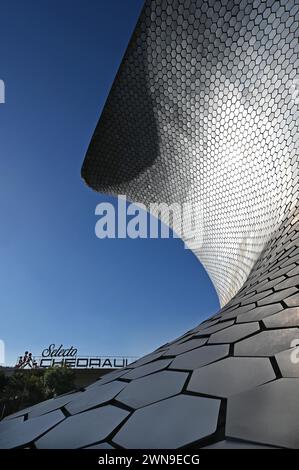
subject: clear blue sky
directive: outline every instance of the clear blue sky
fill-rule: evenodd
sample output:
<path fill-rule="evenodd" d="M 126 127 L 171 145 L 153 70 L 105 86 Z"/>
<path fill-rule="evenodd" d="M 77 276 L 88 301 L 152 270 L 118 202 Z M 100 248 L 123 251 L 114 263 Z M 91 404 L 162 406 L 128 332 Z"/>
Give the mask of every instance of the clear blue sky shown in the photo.
<path fill-rule="evenodd" d="M 86 187 L 80 179 L 80 170 L 87 147 L 142 6 L 142 0 L 2 0 L 1 5 L 0 32 L 0 78 L 6 83 L 6 103 L 0 106 L 0 176 L 1 180 L 0 191 L 0 298 L 1 324 L 0 337 L 6 342 L 6 362 L 11 363 L 28 348 L 36 355 L 50 343 L 78 346 L 79 352 L 87 354 L 142 355 L 191 328 L 218 309 L 218 300 L 207 274 L 191 252 L 183 249 L 183 243 L 179 239 L 141 240 L 98 240 L 93 232 L 96 220 L 94 212 L 97 203 L 112 199 L 94 192 Z"/>

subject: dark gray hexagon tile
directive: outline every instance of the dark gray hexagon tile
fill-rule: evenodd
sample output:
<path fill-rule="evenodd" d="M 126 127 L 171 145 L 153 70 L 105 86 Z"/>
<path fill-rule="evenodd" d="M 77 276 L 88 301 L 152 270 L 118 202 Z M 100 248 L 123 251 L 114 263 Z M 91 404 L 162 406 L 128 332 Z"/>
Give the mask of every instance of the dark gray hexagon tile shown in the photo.
<path fill-rule="evenodd" d="M 269 330 L 263 331 L 253 336 L 236 343 L 234 351 L 235 356 L 272 356 L 281 351 L 289 348 L 291 344 L 292 340 L 299 338 L 299 328 L 289 328 L 285 329 Z"/>
<path fill-rule="evenodd" d="M 73 449 L 86 446 L 105 439 L 124 419 L 128 416 L 129 412 L 120 408 L 110 405 L 88 411 L 67 418 L 56 427 L 45 434 L 35 442 L 37 448 L 57 448 Z"/>
<path fill-rule="evenodd" d="M 113 439 L 113 442 L 123 447 L 130 448 L 136 448 L 161 449 L 170 448 L 175 449 L 213 434 L 216 430 L 220 404 L 220 400 L 186 395 L 180 395 L 162 401 L 138 410 L 130 417 Z"/>
<path fill-rule="evenodd" d="M 283 377 L 290 378 L 294 378 L 299 377 L 299 361 L 299 356 L 297 348 L 292 348 L 281 352 L 275 355 L 276 360 L 279 368 Z M 298 345 L 299 343 L 299 337 L 298 339 Z"/>
<path fill-rule="evenodd" d="M 92 389 L 81 392 L 79 396 L 74 397 L 65 407 L 67 411 L 71 414 L 75 414 L 80 412 L 102 404 L 112 399 L 127 385 L 126 382 L 123 382 L 115 380 L 115 381 L 106 384 L 101 387 L 95 387 Z"/>
<path fill-rule="evenodd" d="M 226 397 L 275 379 L 275 374 L 269 360 L 265 358 L 243 358 L 229 357 L 196 370 L 193 372 L 187 388 L 188 391 L 209 395 L 222 397 Z"/>
<path fill-rule="evenodd" d="M 272 289 L 273 285 L 274 286 L 285 279 L 284 275 L 280 277 L 271 281 L 268 280 L 270 279 L 265 279 L 261 282 L 257 284 L 255 284 L 254 289 L 255 290 L 257 294 L 266 290 Z"/>
<path fill-rule="evenodd" d="M 299 266 L 294 267 L 291 271 L 288 272 L 288 276 L 293 276 L 299 274 Z"/>
<path fill-rule="evenodd" d="M 190 350 L 201 347 L 202 346 L 206 343 L 208 339 L 206 338 L 194 338 L 196 339 L 191 339 L 177 345 L 176 344 L 172 346 L 164 352 L 164 355 L 167 356 L 178 355 Z"/>
<path fill-rule="evenodd" d="M 148 376 L 134 380 L 127 385 L 121 393 L 117 396 L 117 400 L 124 404 L 133 408 L 139 408 L 179 393 L 182 389 L 187 379 L 188 375 L 187 373 L 167 370 L 167 371 L 158 372 Z"/>
<path fill-rule="evenodd" d="M 203 447 L 201 448 L 204 449 L 277 449 L 278 447 L 271 446 L 258 444 L 249 442 L 230 439 L 228 439 Z"/>
<path fill-rule="evenodd" d="M 19 424 L 24 422 L 24 417 L 22 416 L 18 417 L 16 417 L 12 419 L 8 420 L 4 420 L 0 421 L 0 435 L 1 433 L 2 432 L 7 432 L 11 429 L 14 429 L 16 425 L 20 425 Z"/>
<path fill-rule="evenodd" d="M 296 236 L 294 240 L 293 234 L 291 235 L 289 235 L 288 240 L 284 244 L 284 248 L 285 250 L 289 250 L 291 248 L 297 248 L 299 245 L 297 237 Z"/>
<path fill-rule="evenodd" d="M 155 361 L 139 367 L 132 370 L 125 374 L 122 378 L 131 380 L 139 378 L 153 373 L 164 369 L 172 362 L 172 359 L 159 359 Z"/>
<path fill-rule="evenodd" d="M 278 269 L 276 273 L 272 274 L 272 272 L 268 274 L 270 279 L 274 279 L 281 276 L 280 275 L 288 274 L 286 275 L 291 276 L 296 274 L 299 274 L 299 269 L 297 273 L 296 270 L 296 266 L 293 262 L 293 264 L 284 268 L 282 268 Z M 293 275 L 292 273 L 293 271 Z"/>
<path fill-rule="evenodd" d="M 3 418 L 4 419 L 0 422 L 10 421 L 8 420 L 14 419 L 18 417 L 23 417 L 29 413 L 33 407 L 29 407 L 14 413 Z"/>
<path fill-rule="evenodd" d="M 104 443 L 101 443 L 86 447 L 83 448 L 85 449 L 115 449 L 115 447 L 114 447 L 108 443 L 106 442 L 102 442 Z"/>
<path fill-rule="evenodd" d="M 221 315 L 220 320 L 221 320 L 223 324 L 223 322 L 232 320 L 234 324 L 236 318 L 238 314 L 238 308 L 236 308 L 232 310 L 227 311 L 229 312 L 222 313 L 222 311 L 220 311 Z M 218 322 L 219 324 L 219 321 Z"/>
<path fill-rule="evenodd" d="M 279 265 L 283 268 L 283 267 L 293 265 L 291 264 L 296 263 L 298 264 L 299 259 L 299 255 L 298 251 L 296 254 L 295 252 L 291 255 L 293 256 L 289 259 L 288 259 Z"/>
<path fill-rule="evenodd" d="M 229 354 L 229 345 L 209 345 L 187 352 L 176 357 L 171 364 L 170 369 L 193 370 L 213 362 L 219 359 L 223 358 Z"/>
<path fill-rule="evenodd" d="M 147 354 L 149 355 L 144 356 L 140 359 L 131 364 L 130 363 L 130 368 L 135 368 L 153 361 L 159 358 L 163 355 L 163 351 L 158 351 L 160 352 L 153 353 Z"/>
<path fill-rule="evenodd" d="M 288 307 L 294 307 L 299 306 L 299 293 L 294 295 L 293 295 L 285 299 L 284 301 Z"/>
<path fill-rule="evenodd" d="M 225 329 L 234 324 L 234 320 L 230 320 L 230 321 L 221 322 L 214 325 L 203 330 L 199 330 L 196 334 L 196 336 L 205 335 L 209 335 L 221 330 Z"/>
<path fill-rule="evenodd" d="M 260 330 L 259 325 L 256 321 L 251 323 L 245 324 L 234 325 L 221 331 L 212 334 L 208 341 L 208 344 L 217 343 L 231 343 L 239 340 L 256 332 Z"/>
<path fill-rule="evenodd" d="M 215 319 L 215 320 L 219 318 L 219 316 L 222 316 L 226 314 L 239 307 L 240 303 L 240 301 L 238 298 L 234 297 L 231 301 L 227 303 L 224 307 L 212 317 L 211 318 Z"/>
<path fill-rule="evenodd" d="M 231 312 L 227 313 L 226 312 L 223 316 L 224 321 L 229 319 L 238 317 L 238 316 L 246 313 L 254 309 L 257 306 L 253 303 L 251 303 L 237 308 Z"/>
<path fill-rule="evenodd" d="M 282 282 L 286 279 L 284 278 L 286 277 L 282 276 L 278 278 L 271 281 L 265 281 L 261 284 L 258 284 L 256 287 L 257 294 L 258 293 L 264 290 L 269 289 L 275 286 L 280 282 Z"/>
<path fill-rule="evenodd" d="M 193 337 L 194 335 L 194 333 L 192 332 L 187 334 L 186 334 L 167 344 L 163 349 L 164 353 L 171 347 L 175 346 L 173 345 L 178 345 L 183 343 L 187 341 Z"/>
<path fill-rule="evenodd" d="M 295 293 L 296 293 L 297 289 L 294 287 L 287 289 L 278 291 L 267 297 L 259 301 L 258 302 L 258 306 L 262 306 L 264 305 L 271 304 L 282 301 L 283 300 L 287 297 Z"/>
<path fill-rule="evenodd" d="M 181 335 L 174 340 L 169 342 L 164 345 L 163 349 L 165 350 L 166 348 L 171 346 L 175 344 L 179 344 L 190 338 L 194 334 L 194 330 L 198 328 L 199 327 L 197 327 L 192 330 L 190 330 Z M 160 347 L 157 351 L 157 352 L 160 351 Z"/>
<path fill-rule="evenodd" d="M 299 448 L 299 423 L 297 410 L 299 409 L 299 379 L 280 379 L 240 394 L 228 398 L 227 409 L 226 436 L 235 438 L 254 441 L 258 443 L 267 444 L 280 447 Z"/>
<path fill-rule="evenodd" d="M 92 388 L 101 386 L 105 384 L 113 381 L 118 378 L 119 378 L 129 371 L 131 369 L 127 368 L 122 368 L 122 369 L 107 373 L 103 377 L 99 379 L 95 382 L 85 388 L 87 390 L 92 389 Z"/>
<path fill-rule="evenodd" d="M 0 422 L 0 449 L 11 449 L 11 448 L 24 446 L 37 438 L 42 434 L 65 419 L 64 414 L 58 409 L 47 414 L 20 422 L 20 418 Z"/>
<path fill-rule="evenodd" d="M 287 308 L 284 310 L 276 314 L 272 315 L 268 317 L 263 320 L 264 323 L 267 328 L 292 327 L 299 326 L 299 307 L 296 307 L 292 308 Z"/>
<path fill-rule="evenodd" d="M 251 294 L 251 295 L 250 299 L 246 300 L 246 299 L 242 301 L 242 304 L 246 305 L 248 303 L 253 301 L 258 302 L 258 301 L 267 297 L 271 294 L 272 294 L 273 291 L 269 289 L 269 290 L 261 292 L 262 293 L 256 294 Z"/>
<path fill-rule="evenodd" d="M 28 418 L 36 417 L 57 409 L 60 408 L 75 398 L 75 397 L 80 396 L 81 392 L 76 392 L 72 393 L 67 393 L 56 398 L 52 398 L 32 406 L 19 411 L 4 418 L 5 421 L 20 416 L 28 415 Z"/>
<path fill-rule="evenodd" d="M 58 409 L 77 398 L 80 400 L 81 395 L 82 397 L 82 392 L 76 392 L 78 393 L 67 394 L 60 397 L 54 398 L 40 403 L 31 408 L 31 410 L 28 414 L 28 419 L 30 419 L 34 417 L 39 416 L 54 410 Z"/>
<path fill-rule="evenodd" d="M 219 319 L 215 319 L 217 320 L 212 320 L 202 323 L 196 328 L 192 331 L 199 331 L 204 330 L 213 326 L 219 322 Z"/>
<path fill-rule="evenodd" d="M 299 285 L 299 275 L 291 277 L 276 285 L 274 288 L 276 291 L 289 288 Z"/>
<path fill-rule="evenodd" d="M 239 315 L 236 322 L 239 323 L 258 321 L 262 320 L 269 315 L 276 313 L 284 309 L 280 303 L 276 303 L 274 304 L 257 307 L 249 312 L 246 313 L 246 314 Z"/>

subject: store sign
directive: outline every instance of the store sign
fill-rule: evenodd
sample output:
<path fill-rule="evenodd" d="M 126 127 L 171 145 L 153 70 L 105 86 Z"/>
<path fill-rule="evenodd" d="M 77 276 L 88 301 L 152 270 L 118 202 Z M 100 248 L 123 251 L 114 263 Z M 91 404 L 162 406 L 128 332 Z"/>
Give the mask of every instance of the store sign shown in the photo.
<path fill-rule="evenodd" d="M 75 357 L 77 354 L 77 349 L 72 346 L 68 348 L 63 348 L 63 347 L 62 343 L 59 347 L 56 348 L 55 344 L 50 344 L 48 348 L 47 348 L 42 351 L 42 357 Z"/>
<path fill-rule="evenodd" d="M 134 357 L 123 357 L 117 356 L 113 357 L 109 356 L 90 356 L 78 355 L 78 350 L 75 346 L 65 347 L 61 344 L 57 346 L 53 343 L 46 348 L 42 350 L 41 356 L 34 356 L 26 351 L 24 358 L 21 356 L 16 367 L 21 368 L 43 368 L 65 366 L 72 368 L 82 368 L 86 369 L 93 368 L 122 368 L 137 359 Z"/>

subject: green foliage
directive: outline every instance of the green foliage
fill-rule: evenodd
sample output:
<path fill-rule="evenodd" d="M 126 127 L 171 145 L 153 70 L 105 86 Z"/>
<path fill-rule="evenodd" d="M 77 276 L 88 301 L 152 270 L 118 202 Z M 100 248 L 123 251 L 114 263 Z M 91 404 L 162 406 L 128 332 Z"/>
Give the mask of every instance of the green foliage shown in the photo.
<path fill-rule="evenodd" d="M 74 379 L 75 381 L 75 374 L 73 370 L 69 368 L 65 367 L 58 367 L 52 368 L 47 369 L 44 375 L 44 380 L 45 386 L 48 390 L 48 393 L 53 396 L 62 394 L 74 390 L 75 386 Z"/>
<path fill-rule="evenodd" d="M 33 405 L 47 398 L 47 394 L 44 387 L 43 380 L 43 371 L 33 370 L 31 371 L 15 371 L 12 376 L 8 378 L 7 382 L 2 392 L 2 402 L 4 406 L 3 409 L 5 415 Z"/>
<path fill-rule="evenodd" d="M 8 379 L 5 374 L 3 370 L 0 369 L 0 400 L 4 391 L 4 389 L 8 381 Z"/>
<path fill-rule="evenodd" d="M 9 377 L 5 376 L 4 372 L 0 370 L 0 419 L 7 415 L 36 404 L 42 401 L 75 389 L 75 374 L 73 370 L 65 367 L 56 367 L 58 368 L 22 370 L 15 370 L 13 374 Z"/>

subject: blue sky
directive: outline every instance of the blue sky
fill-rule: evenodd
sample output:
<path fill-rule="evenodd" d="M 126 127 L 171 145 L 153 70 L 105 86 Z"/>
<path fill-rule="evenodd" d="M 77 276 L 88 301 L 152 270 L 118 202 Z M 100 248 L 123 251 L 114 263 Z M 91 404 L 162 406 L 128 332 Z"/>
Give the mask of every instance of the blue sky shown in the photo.
<path fill-rule="evenodd" d="M 2 0 L 1 5 L 0 32 L 0 77 L 6 84 L 6 103 L 0 105 L 0 176 L 1 180 L 0 191 L 0 298 L 1 324 L 0 337 L 6 342 L 6 362 L 11 363 L 28 348 L 36 355 L 50 343 L 77 346 L 81 354 L 141 355 L 176 337 L 218 310 L 218 300 L 209 278 L 193 254 L 184 248 L 179 239 L 100 240 L 95 237 L 95 207 L 99 202 L 115 200 L 96 193 L 86 187 L 80 179 L 80 170 L 87 147 L 142 6 L 142 0 L 17 0 Z"/>

